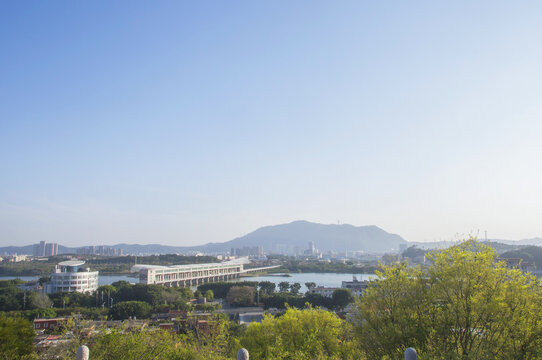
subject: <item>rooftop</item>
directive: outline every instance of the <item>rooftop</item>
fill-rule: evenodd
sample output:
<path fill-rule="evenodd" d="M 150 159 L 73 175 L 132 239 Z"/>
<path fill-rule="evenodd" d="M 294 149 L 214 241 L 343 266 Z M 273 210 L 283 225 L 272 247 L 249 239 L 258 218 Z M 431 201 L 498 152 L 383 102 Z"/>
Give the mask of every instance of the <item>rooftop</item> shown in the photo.
<path fill-rule="evenodd" d="M 58 263 L 58 265 L 63 266 L 69 266 L 73 267 L 77 266 L 81 266 L 86 263 L 84 262 L 86 261 L 76 260 L 67 260 L 69 261 L 65 261 Z"/>

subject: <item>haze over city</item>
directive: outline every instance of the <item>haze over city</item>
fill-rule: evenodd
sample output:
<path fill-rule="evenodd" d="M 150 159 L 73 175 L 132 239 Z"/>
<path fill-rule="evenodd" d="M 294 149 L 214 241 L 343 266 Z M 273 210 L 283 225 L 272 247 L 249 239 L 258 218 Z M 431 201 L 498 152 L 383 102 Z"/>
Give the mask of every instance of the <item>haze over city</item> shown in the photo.
<path fill-rule="evenodd" d="M 512 240 L 542 236 L 542 102 L 542 45 L 542 4 L 538 2 L 339 2 L 185 2 L 66 2 L 4 2 L 0 16 L 0 246 L 25 245 L 45 241 L 71 246 L 124 243 L 156 243 L 181 246 L 227 241 L 263 226 L 302 220 L 330 224 L 376 225 L 409 241 L 453 240 L 471 234 Z"/>

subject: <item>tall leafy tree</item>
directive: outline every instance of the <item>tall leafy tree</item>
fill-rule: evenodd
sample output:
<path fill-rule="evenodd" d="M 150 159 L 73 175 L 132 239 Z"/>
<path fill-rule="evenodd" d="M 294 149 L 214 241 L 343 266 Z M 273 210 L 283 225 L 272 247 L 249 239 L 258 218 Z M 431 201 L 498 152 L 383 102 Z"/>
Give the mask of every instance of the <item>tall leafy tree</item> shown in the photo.
<path fill-rule="evenodd" d="M 378 274 L 378 280 L 371 285 L 357 305 L 357 310 L 353 320 L 358 334 L 358 338 L 368 358 L 397 357 L 409 346 L 415 347 L 426 357 L 437 359 L 539 359 L 542 355 L 542 293 L 537 279 L 514 269 L 507 269 L 504 263 L 497 261 L 495 252 L 490 248 L 471 239 L 457 246 L 427 255 L 433 265 L 425 269 L 407 267 L 404 263 L 386 267 Z"/>
<path fill-rule="evenodd" d="M 297 295 L 298 294 L 301 287 L 301 285 L 297 282 L 290 285 L 290 292 L 295 295 Z"/>
<path fill-rule="evenodd" d="M 288 292 L 288 290 L 290 287 L 290 286 L 289 282 L 285 281 L 278 283 L 279 291 L 282 293 Z"/>
<path fill-rule="evenodd" d="M 346 289 L 337 289 L 333 291 L 332 296 L 332 302 L 334 307 L 339 308 L 343 308 L 354 301 L 354 298 L 350 290 Z"/>

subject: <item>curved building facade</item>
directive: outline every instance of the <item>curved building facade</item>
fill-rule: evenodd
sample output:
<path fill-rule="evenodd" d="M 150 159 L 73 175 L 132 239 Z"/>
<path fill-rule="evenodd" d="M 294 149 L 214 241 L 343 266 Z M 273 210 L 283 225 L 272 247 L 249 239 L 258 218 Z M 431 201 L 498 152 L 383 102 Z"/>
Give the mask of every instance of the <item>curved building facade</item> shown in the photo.
<path fill-rule="evenodd" d="M 98 289 L 98 271 L 90 271 L 89 267 L 84 267 L 85 261 L 75 261 L 72 260 L 61 262 L 55 267 L 55 271 L 50 275 L 51 279 L 45 286 L 45 293 L 68 292 L 76 292 L 89 293 Z"/>

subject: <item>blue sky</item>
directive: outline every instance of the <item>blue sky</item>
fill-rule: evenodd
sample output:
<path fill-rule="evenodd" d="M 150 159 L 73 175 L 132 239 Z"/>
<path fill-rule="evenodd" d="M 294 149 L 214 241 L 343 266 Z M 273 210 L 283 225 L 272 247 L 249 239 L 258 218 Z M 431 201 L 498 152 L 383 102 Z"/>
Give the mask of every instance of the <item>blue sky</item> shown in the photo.
<path fill-rule="evenodd" d="M 449 240 L 487 230 L 489 237 L 515 239 L 542 236 L 542 23 L 542 5 L 538 2 L 409 2 L 249 1 L 229 2 L 57 1 L 53 2 L 6 2 L 0 5 L 0 245 L 29 244 L 44 240 L 68 245 L 130 243 L 154 243 L 186 245 L 226 241 L 262 226 L 302 219 L 324 223 L 374 224 L 412 241 Z"/>

